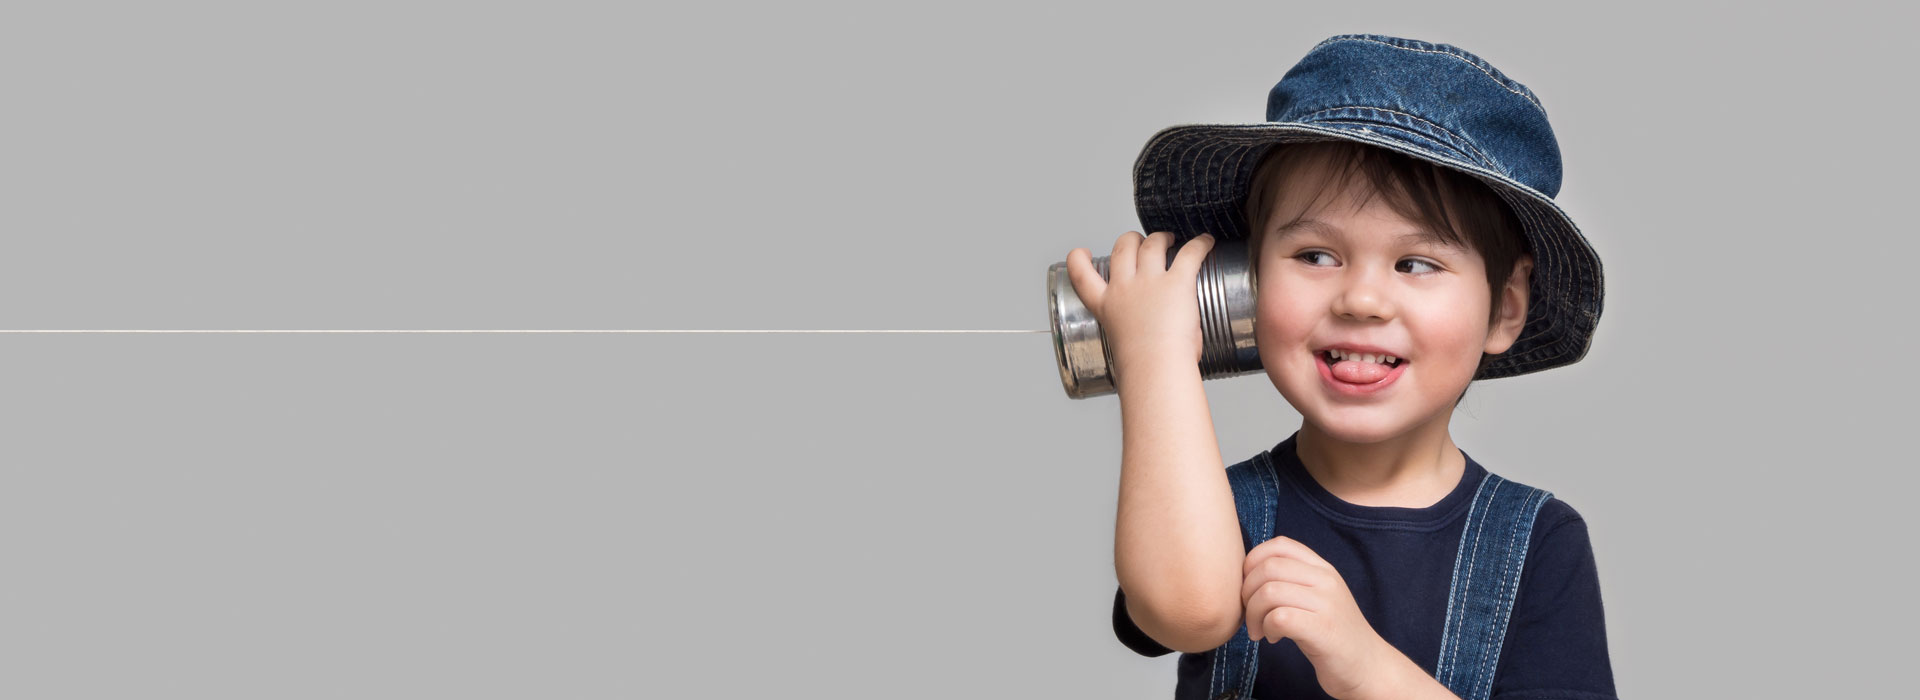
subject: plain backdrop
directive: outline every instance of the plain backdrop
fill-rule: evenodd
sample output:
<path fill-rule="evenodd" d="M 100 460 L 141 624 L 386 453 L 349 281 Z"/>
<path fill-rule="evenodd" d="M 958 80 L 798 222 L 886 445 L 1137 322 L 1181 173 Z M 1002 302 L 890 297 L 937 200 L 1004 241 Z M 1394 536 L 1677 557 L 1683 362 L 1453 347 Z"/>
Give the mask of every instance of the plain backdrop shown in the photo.
<path fill-rule="evenodd" d="M 1267 89 L 1317 41 L 1337 33 L 1380 33 L 1462 46 L 1533 89 L 1549 111 L 1567 167 L 1560 199 L 1606 262 L 1606 309 L 1590 354 L 1576 366 L 1475 385 L 1453 420 L 1455 441 L 1494 472 L 1552 491 L 1587 517 L 1602 581 L 1614 671 L 1622 697 L 1842 697 L 1911 686 L 1912 567 L 1913 269 L 1910 18 L 1831 1 L 1785 11 L 1744 3 L 729 3 L 391 2 L 9 3 L 1 14 L 0 329 L 1046 329 L 1044 271 L 1077 246 L 1104 255 L 1135 219 L 1130 166 L 1151 134 L 1174 123 L 1262 121 Z M 1135 656 L 1110 631 L 1120 436 L 1116 398 L 1067 399 L 1046 334 L 17 334 L 0 336 L 0 696 L 19 698 L 273 698 L 1170 697 L 1176 660 Z M 1262 374 L 1205 383 L 1224 461 L 1238 462 L 1290 435 L 1299 419 Z"/>

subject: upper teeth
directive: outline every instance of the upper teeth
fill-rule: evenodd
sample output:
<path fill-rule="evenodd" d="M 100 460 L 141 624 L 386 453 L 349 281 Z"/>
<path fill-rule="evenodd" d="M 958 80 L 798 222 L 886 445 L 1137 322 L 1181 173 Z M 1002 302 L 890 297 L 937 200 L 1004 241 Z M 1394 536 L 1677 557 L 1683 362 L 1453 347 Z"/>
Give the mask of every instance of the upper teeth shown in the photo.
<path fill-rule="evenodd" d="M 1335 358 L 1339 360 L 1354 360 L 1375 363 L 1392 363 L 1398 359 L 1393 356 L 1384 354 L 1362 353 L 1353 353 L 1335 349 L 1329 349 L 1328 352 Z"/>

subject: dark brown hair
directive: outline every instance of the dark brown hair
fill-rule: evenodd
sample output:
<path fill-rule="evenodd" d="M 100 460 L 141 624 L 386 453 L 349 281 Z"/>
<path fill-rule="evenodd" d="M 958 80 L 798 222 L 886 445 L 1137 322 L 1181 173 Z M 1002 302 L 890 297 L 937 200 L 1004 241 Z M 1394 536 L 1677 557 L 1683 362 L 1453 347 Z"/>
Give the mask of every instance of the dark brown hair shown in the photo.
<path fill-rule="evenodd" d="M 1328 177 L 1319 183 L 1311 202 L 1317 202 L 1330 186 L 1351 184 L 1365 187 L 1357 205 L 1363 207 L 1375 196 L 1384 194 L 1390 207 L 1401 216 L 1420 225 L 1453 244 L 1466 246 L 1480 255 L 1485 265 L 1491 296 L 1489 324 L 1497 317 L 1515 261 L 1531 251 L 1518 218 L 1490 187 L 1471 175 L 1381 148 L 1341 140 L 1276 145 L 1263 154 L 1254 171 L 1245 207 L 1250 236 L 1249 253 L 1256 290 L 1261 241 L 1265 238 L 1279 185 L 1312 186 L 1297 179 L 1308 163 L 1321 162 L 1332 164 Z M 1483 353 L 1476 376 L 1496 357 Z"/>

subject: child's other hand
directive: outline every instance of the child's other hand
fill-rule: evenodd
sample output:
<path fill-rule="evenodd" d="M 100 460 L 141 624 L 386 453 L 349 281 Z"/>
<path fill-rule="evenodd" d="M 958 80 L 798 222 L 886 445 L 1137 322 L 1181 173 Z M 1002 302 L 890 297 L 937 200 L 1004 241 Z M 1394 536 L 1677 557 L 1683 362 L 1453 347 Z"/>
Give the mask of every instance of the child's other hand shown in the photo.
<path fill-rule="evenodd" d="M 1252 548 L 1244 561 L 1242 597 L 1250 637 L 1276 643 L 1283 638 L 1292 639 L 1315 668 L 1316 677 L 1325 692 L 1336 698 L 1356 697 L 1365 681 L 1387 679 L 1400 652 L 1379 636 L 1364 617 L 1342 577 L 1333 566 L 1300 542 L 1281 535 Z"/>
<path fill-rule="evenodd" d="M 1211 234 L 1203 234 L 1182 246 L 1168 267 L 1167 252 L 1175 237 L 1169 232 L 1157 232 L 1145 237 L 1131 230 L 1117 240 L 1110 256 L 1108 280 L 1101 279 L 1086 248 L 1076 248 L 1066 257 L 1069 277 L 1079 298 L 1097 320 L 1112 347 L 1116 384 L 1125 366 L 1138 362 L 1153 362 L 1155 357 L 1171 357 L 1198 364 L 1204 346 L 1199 323 L 1197 279 L 1201 264 L 1215 241 Z"/>

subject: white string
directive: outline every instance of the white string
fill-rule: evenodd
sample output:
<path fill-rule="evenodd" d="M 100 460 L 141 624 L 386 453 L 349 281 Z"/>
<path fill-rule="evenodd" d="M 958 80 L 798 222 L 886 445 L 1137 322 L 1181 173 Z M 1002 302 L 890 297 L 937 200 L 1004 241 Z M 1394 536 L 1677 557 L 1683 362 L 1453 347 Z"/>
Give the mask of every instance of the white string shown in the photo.
<path fill-rule="evenodd" d="M 17 334 L 40 333 L 56 334 L 69 333 L 125 334 L 140 333 L 158 333 L 175 334 L 198 333 L 392 333 L 532 333 L 604 334 L 621 333 L 1048 333 L 1048 330 L 792 330 L 780 329 L 758 330 L 710 330 L 706 329 L 666 330 L 583 329 L 579 330 L 541 329 L 368 329 L 361 330 L 345 329 L 273 330 L 242 329 L 226 330 L 194 329 L 126 329 L 104 330 L 52 329 L 42 330 L 0 329 L 0 333 L 13 333 Z"/>

